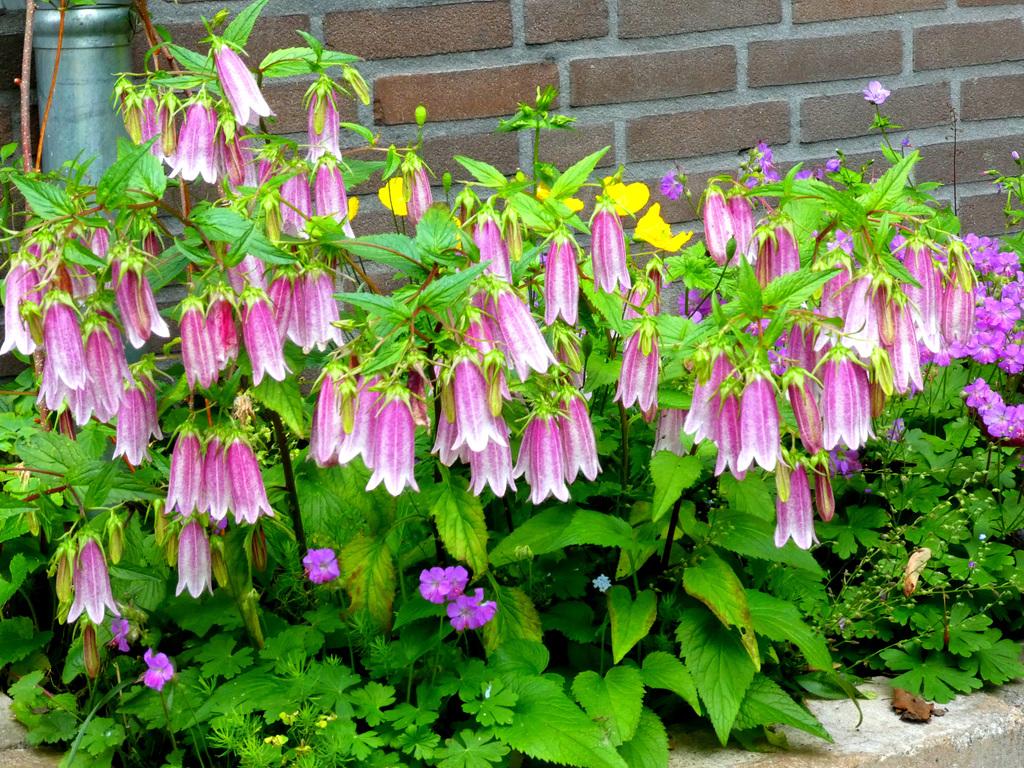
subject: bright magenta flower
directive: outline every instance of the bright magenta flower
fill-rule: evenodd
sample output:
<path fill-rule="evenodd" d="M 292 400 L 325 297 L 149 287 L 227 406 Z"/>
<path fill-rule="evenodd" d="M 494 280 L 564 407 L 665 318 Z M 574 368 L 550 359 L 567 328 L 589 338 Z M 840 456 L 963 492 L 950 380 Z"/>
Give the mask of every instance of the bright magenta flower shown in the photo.
<path fill-rule="evenodd" d="M 933 353 L 939 352 L 941 347 L 940 336 L 941 311 L 943 302 L 942 275 L 935 263 L 931 250 L 926 244 L 917 242 L 908 242 L 904 251 L 904 265 L 921 287 L 905 283 L 900 286 L 916 308 L 921 320 L 917 330 L 918 338 Z"/>
<path fill-rule="evenodd" d="M 562 400 L 563 413 L 558 415 L 558 424 L 562 439 L 564 459 L 565 479 L 568 484 L 574 483 L 580 471 L 588 481 L 594 481 L 601 470 L 593 427 L 586 404 L 579 392 L 573 391 Z"/>
<path fill-rule="evenodd" d="M 255 78 L 239 55 L 228 46 L 218 40 L 213 43 L 214 62 L 220 82 L 222 91 L 231 105 L 236 121 L 239 125 L 258 124 L 258 117 L 266 117 L 274 114 L 260 91 Z"/>
<path fill-rule="evenodd" d="M 197 519 L 192 519 L 184 527 L 179 537 L 178 564 L 179 579 L 175 595 L 179 595 L 186 589 L 193 598 L 197 600 L 204 591 L 213 592 L 211 551 L 209 540 L 202 524 Z"/>
<path fill-rule="evenodd" d="M 345 434 L 343 426 L 342 403 L 338 386 L 341 379 L 340 372 L 335 368 L 328 367 L 322 378 L 310 429 L 309 457 L 321 468 L 338 464 L 338 453 Z"/>
<path fill-rule="evenodd" d="M 124 456 L 131 465 L 136 466 L 149 459 L 148 445 L 151 439 L 163 439 L 157 416 L 157 406 L 153 384 L 144 376 L 138 376 L 126 386 L 122 403 L 118 413 L 115 440 L 116 445 L 113 457 Z"/>
<path fill-rule="evenodd" d="M 317 161 L 326 155 L 341 159 L 340 140 L 340 120 L 333 91 L 333 86 L 328 78 L 323 78 L 310 88 L 308 130 L 308 145 L 306 161 L 312 163 Z M 320 86 L 325 79 L 326 87 Z"/>
<path fill-rule="evenodd" d="M 510 289 L 503 289 L 498 292 L 496 297 L 489 297 L 487 301 L 488 310 L 494 321 L 492 328 L 495 337 L 504 341 L 504 350 L 521 380 L 525 381 L 531 369 L 544 374 L 549 366 L 556 362 L 528 308 L 516 292 Z"/>
<path fill-rule="evenodd" d="M 775 225 L 773 231 L 764 235 L 757 253 L 756 274 L 761 287 L 765 287 L 783 275 L 798 272 L 800 268 L 800 259 L 799 252 L 791 222 L 787 221 Z"/>
<path fill-rule="evenodd" d="M 281 200 L 279 208 L 281 219 L 281 226 L 282 232 L 296 237 L 304 236 L 306 226 L 312 214 L 309 180 L 303 168 L 282 183 L 280 190 Z"/>
<path fill-rule="evenodd" d="M 20 313 L 22 303 L 27 302 L 38 304 L 41 300 L 39 289 L 39 275 L 29 262 L 15 257 L 8 272 L 5 288 L 5 337 L 3 345 L 0 349 L 0 354 L 5 354 L 16 348 L 21 354 L 30 355 L 37 348 L 27 322 L 22 317 Z"/>
<path fill-rule="evenodd" d="M 964 290 L 956 280 L 952 279 L 946 288 L 943 298 L 941 316 L 941 332 L 947 344 L 955 341 L 965 345 L 969 342 L 973 333 L 975 316 L 975 301 L 973 291 Z"/>
<path fill-rule="evenodd" d="M 396 388 L 389 391 L 372 428 L 373 460 L 373 472 L 366 487 L 367 492 L 372 490 L 383 482 L 389 494 L 396 497 L 407 487 L 419 491 L 414 475 L 415 453 L 415 426 L 408 402 L 408 391 L 401 388 Z"/>
<path fill-rule="evenodd" d="M 347 237 L 355 237 L 350 220 L 349 204 L 346 189 L 341 171 L 335 162 L 332 156 L 325 156 L 317 164 L 314 186 L 315 212 L 317 216 L 329 216 L 342 225 L 342 230 Z"/>
<path fill-rule="evenodd" d="M 302 561 L 309 579 L 312 583 L 321 584 L 329 582 L 340 577 L 340 571 L 336 556 L 333 550 L 328 548 L 310 549 Z"/>
<path fill-rule="evenodd" d="M 117 415 L 124 397 L 124 384 L 131 378 L 120 334 L 116 326 L 108 316 L 96 315 L 87 319 L 85 327 L 86 342 L 85 346 L 87 375 L 90 398 L 97 417 L 100 421 L 109 422 Z"/>
<path fill-rule="evenodd" d="M 632 285 L 628 269 L 625 238 L 620 219 L 615 210 L 615 202 L 607 195 L 598 196 L 591 223 L 592 237 L 592 260 L 595 288 L 606 293 L 615 293 L 620 286 L 624 290 L 628 290 Z"/>
<path fill-rule="evenodd" d="M 626 408 L 637 402 L 642 411 L 649 411 L 657 406 L 657 394 L 660 366 L 657 335 L 652 325 L 643 325 L 625 341 L 622 353 L 622 367 L 614 402 L 621 402 Z"/>
<path fill-rule="evenodd" d="M 798 369 L 786 373 L 787 392 L 797 424 L 801 441 L 809 453 L 813 455 L 821 451 L 823 447 L 823 433 L 822 418 L 816 401 L 811 389 L 811 381 L 804 376 Z"/>
<path fill-rule="evenodd" d="M 258 385 L 266 374 L 278 381 L 283 381 L 289 371 L 284 359 L 282 339 L 266 293 L 249 287 L 242 295 L 242 325 L 244 342 L 252 365 L 253 377 L 253 384 Z"/>
<path fill-rule="evenodd" d="M 153 293 L 147 278 L 144 273 L 145 263 L 141 257 L 131 255 L 122 260 L 114 259 L 112 270 L 112 277 L 115 295 L 128 341 L 136 349 L 142 348 L 152 334 L 165 338 L 170 337 L 170 330 L 165 320 L 159 313 Z"/>
<path fill-rule="evenodd" d="M 458 595 L 447 607 L 447 612 L 452 626 L 456 631 L 461 632 L 467 629 L 476 629 L 482 627 L 493 618 L 497 610 L 497 604 L 493 601 L 483 601 L 483 588 L 476 588 L 474 596 Z"/>
<path fill-rule="evenodd" d="M 517 491 L 513 473 L 513 465 L 510 445 L 508 443 L 509 432 L 506 425 L 503 432 L 507 444 L 489 443 L 481 452 L 466 451 L 471 472 L 471 480 L 470 491 L 478 497 L 486 486 L 497 496 L 502 497 L 507 489 Z"/>
<path fill-rule="evenodd" d="M 471 451 L 480 452 L 489 444 L 507 445 L 505 434 L 507 430 L 502 419 L 493 415 L 490 408 L 488 382 L 475 360 L 475 351 L 465 349 L 456 356 L 450 382 L 455 408 L 455 439 L 451 446 L 451 451 L 457 451 L 464 445 Z"/>
<path fill-rule="evenodd" d="M 729 213 L 729 219 L 731 224 L 732 234 L 736 242 L 736 250 L 737 256 L 741 254 L 746 256 L 752 265 L 759 256 L 753 242 L 755 227 L 753 212 L 749 199 L 742 195 L 731 195 L 726 201 Z M 797 255 L 797 262 L 799 265 L 799 259 Z"/>
<path fill-rule="evenodd" d="M 239 349 L 237 332 L 234 320 L 234 308 L 226 296 L 218 291 L 213 294 L 206 315 L 206 325 L 211 340 L 214 357 L 218 370 L 223 370 L 229 362 L 237 358 Z"/>
<path fill-rule="evenodd" d="M 227 455 L 220 437 L 213 435 L 206 444 L 202 468 L 202 478 L 198 508 L 200 512 L 208 512 L 212 520 L 216 522 L 223 520 L 234 505 L 227 462 Z"/>
<path fill-rule="evenodd" d="M 476 223 L 473 233 L 473 239 L 479 250 L 481 263 L 491 262 L 485 269 L 486 273 L 496 276 L 511 284 L 512 278 L 512 272 L 509 252 L 496 216 L 489 205 L 482 208 L 476 215 Z"/>
<path fill-rule="evenodd" d="M 578 318 L 579 290 L 578 261 L 577 246 L 565 228 L 556 232 L 551 242 L 545 265 L 545 284 L 544 288 L 545 306 L 545 324 L 552 325 L 559 315 L 568 324 L 575 325 Z"/>
<path fill-rule="evenodd" d="M 72 298 L 65 292 L 52 289 L 47 295 L 44 305 L 43 339 L 47 357 L 47 365 L 52 367 L 57 377 L 70 389 L 80 389 L 86 385 L 85 351 L 78 319 Z"/>
<path fill-rule="evenodd" d="M 869 437 L 875 437 L 871 425 L 870 388 L 867 374 L 863 367 L 847 356 L 825 360 L 822 365 L 823 373 L 822 413 L 824 422 L 823 439 L 823 448 L 832 451 L 842 442 L 848 449 L 857 450 L 864 445 Z"/>
<path fill-rule="evenodd" d="M 739 469 L 739 456 L 741 448 L 741 433 L 739 416 L 740 408 L 740 403 L 733 387 L 728 387 L 726 393 L 722 394 L 721 406 L 715 419 L 714 432 L 714 438 L 718 448 L 718 457 L 715 470 L 715 476 L 720 476 L 725 470 L 729 469 L 736 479 L 743 481 L 747 471 Z"/>
<path fill-rule="evenodd" d="M 269 503 L 259 465 L 251 447 L 242 437 L 237 435 L 230 440 L 225 450 L 225 461 L 230 484 L 233 511 L 236 521 L 255 524 L 261 516 L 273 517 L 274 513 Z"/>
<path fill-rule="evenodd" d="M 703 213 L 705 229 L 705 240 L 708 253 L 719 266 L 723 266 L 728 262 L 727 247 L 729 240 L 734 237 L 733 225 L 728 203 L 723 193 L 716 187 L 709 187 L 706 194 Z M 739 242 L 736 249 L 739 250 Z"/>
<path fill-rule="evenodd" d="M 172 452 L 170 466 L 169 481 L 165 508 L 168 513 L 177 512 L 184 517 L 189 517 L 200 503 L 200 492 L 204 460 L 201 442 L 197 430 L 187 425 L 180 431 Z"/>
<path fill-rule="evenodd" d="M 201 98 L 187 105 L 175 155 L 169 161 L 171 165 L 169 176 L 172 178 L 180 174 L 185 181 L 192 182 L 201 176 L 207 183 L 216 184 L 219 177 L 217 157 L 218 153 L 217 139 L 218 121 L 215 111 L 208 101 Z"/>
<path fill-rule="evenodd" d="M 721 404 L 720 387 L 725 380 L 735 377 L 735 368 L 724 351 L 719 351 L 712 360 L 709 378 L 703 383 L 698 379 L 695 383 L 690 410 L 686 416 L 683 428 L 687 434 L 693 434 L 695 443 L 706 438 L 716 440 L 717 419 Z"/>
<path fill-rule="evenodd" d="M 103 623 L 106 609 L 117 617 L 121 615 L 112 594 L 107 566 L 102 549 L 96 541 L 90 537 L 80 549 L 75 559 L 73 575 L 74 597 L 67 619 L 68 623 L 75 622 L 84 612 L 92 623 L 98 625 Z"/>
<path fill-rule="evenodd" d="M 184 299 L 181 304 L 182 310 L 180 327 L 182 352 L 182 359 L 189 388 L 194 389 L 197 384 L 204 388 L 209 388 L 216 379 L 219 371 L 219 365 L 201 301 L 197 298 L 190 296 Z"/>
<path fill-rule="evenodd" d="M 757 373 L 746 385 L 743 391 L 740 406 L 740 451 L 736 468 L 741 472 L 745 472 L 755 462 L 766 471 L 774 471 L 776 464 L 782 459 L 779 431 L 779 414 L 773 387 L 769 379 Z"/>
<path fill-rule="evenodd" d="M 174 667 L 164 653 L 153 654 L 152 649 L 148 649 L 143 656 L 148 668 L 143 677 L 143 681 L 146 686 L 154 690 L 161 691 L 166 683 L 174 677 Z"/>
<path fill-rule="evenodd" d="M 776 547 L 782 548 L 791 537 L 800 549 L 808 550 L 815 539 L 813 525 L 813 513 L 809 485 L 805 468 L 802 464 L 798 464 L 790 476 L 790 496 L 784 503 L 781 496 L 777 497 L 776 507 L 777 511 L 777 523 L 774 536 Z"/>
<path fill-rule="evenodd" d="M 407 199 L 407 210 L 409 221 L 414 225 L 418 223 L 432 203 L 432 193 L 427 168 L 415 154 L 408 152 L 403 160 L 402 167 L 403 185 Z"/>
<path fill-rule="evenodd" d="M 910 303 L 895 306 L 895 334 L 893 344 L 884 346 L 889 355 L 893 373 L 893 386 L 898 393 L 905 394 L 913 386 L 920 392 L 924 387 L 923 378 L 920 361 L 921 357 L 916 328 L 912 320 Z"/>
<path fill-rule="evenodd" d="M 380 408 L 382 393 L 373 388 L 381 383 L 381 376 L 374 376 L 368 379 L 359 376 L 357 404 L 352 430 L 343 437 L 338 453 L 338 463 L 344 467 L 355 458 L 361 456 L 366 467 L 372 470 L 374 466 L 373 440 L 376 428 L 378 412 Z"/>
<path fill-rule="evenodd" d="M 566 503 L 570 497 L 565 481 L 564 451 L 561 432 L 555 415 L 537 415 L 528 424 L 524 432 L 517 463 L 514 469 L 514 477 L 524 476 L 531 489 L 531 503 L 538 505 L 551 495 Z"/>

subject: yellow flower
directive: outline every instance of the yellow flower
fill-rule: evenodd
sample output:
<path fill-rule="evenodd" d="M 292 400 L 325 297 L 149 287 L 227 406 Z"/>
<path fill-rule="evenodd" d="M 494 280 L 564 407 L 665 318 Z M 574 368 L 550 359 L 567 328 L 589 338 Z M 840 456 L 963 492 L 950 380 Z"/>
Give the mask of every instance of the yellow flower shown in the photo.
<path fill-rule="evenodd" d="M 348 219 L 350 223 L 356 216 L 358 212 L 359 208 L 359 199 L 351 196 L 348 200 Z"/>
<path fill-rule="evenodd" d="M 379 190 L 378 195 L 384 206 L 398 216 L 407 216 L 407 202 L 404 194 L 403 181 L 401 177 L 397 176 L 391 178 L 384 187 Z"/>
<path fill-rule="evenodd" d="M 585 207 L 584 202 L 578 199 L 569 197 L 560 201 L 574 213 L 578 212 Z M 550 195 L 550 191 L 548 187 L 542 183 L 538 183 L 537 196 L 538 200 L 542 200 L 547 199 Z"/>
<path fill-rule="evenodd" d="M 669 252 L 677 252 L 692 236 L 692 231 L 684 232 L 672 237 L 671 228 L 660 216 L 660 203 L 654 203 L 649 210 L 637 223 L 635 231 L 635 237 L 648 243 L 656 248 Z"/>
<path fill-rule="evenodd" d="M 616 206 L 616 212 L 620 217 L 629 214 L 635 215 L 646 205 L 650 197 L 650 190 L 645 184 L 638 182 L 627 185 L 620 183 L 611 183 L 612 177 L 604 178 L 605 186 L 604 193 L 612 198 Z"/>

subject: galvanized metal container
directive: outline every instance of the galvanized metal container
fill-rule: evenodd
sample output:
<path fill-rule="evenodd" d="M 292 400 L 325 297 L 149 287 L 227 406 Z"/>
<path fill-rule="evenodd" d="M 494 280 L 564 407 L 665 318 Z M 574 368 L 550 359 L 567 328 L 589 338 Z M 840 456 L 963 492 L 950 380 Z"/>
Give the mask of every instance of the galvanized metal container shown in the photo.
<path fill-rule="evenodd" d="M 116 159 L 116 138 L 127 135 L 111 97 L 118 73 L 131 71 L 130 45 L 132 30 L 130 0 L 101 0 L 95 6 L 71 6 L 66 10 L 60 59 L 43 147 L 42 170 L 48 171 L 60 168 L 63 163 L 77 157 L 81 160 L 96 157 L 86 177 L 94 184 Z M 61 13 L 48 3 L 41 3 L 35 12 L 34 33 L 34 62 L 40 124 L 45 112 L 57 56 Z"/>

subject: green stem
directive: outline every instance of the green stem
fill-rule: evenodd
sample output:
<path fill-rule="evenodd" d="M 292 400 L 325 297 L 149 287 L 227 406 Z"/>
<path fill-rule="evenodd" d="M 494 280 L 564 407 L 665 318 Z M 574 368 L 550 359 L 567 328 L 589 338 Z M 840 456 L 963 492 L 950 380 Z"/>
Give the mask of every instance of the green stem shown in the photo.
<path fill-rule="evenodd" d="M 159 693 L 164 713 L 166 718 L 167 728 L 172 744 L 173 748 L 176 752 L 178 748 L 171 724 L 170 716 L 165 697 L 162 689 Z"/>
<path fill-rule="evenodd" d="M 281 459 L 286 488 L 290 503 L 290 512 L 300 557 L 308 550 L 308 546 L 301 513 L 290 453 L 283 425 L 280 416 L 274 411 L 269 408 L 267 412 L 272 424 Z"/>

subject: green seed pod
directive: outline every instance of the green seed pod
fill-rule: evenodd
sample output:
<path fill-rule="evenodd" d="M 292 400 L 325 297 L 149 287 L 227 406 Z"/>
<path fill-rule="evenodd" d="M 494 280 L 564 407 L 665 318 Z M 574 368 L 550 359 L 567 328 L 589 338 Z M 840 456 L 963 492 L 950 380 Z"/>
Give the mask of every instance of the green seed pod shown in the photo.
<path fill-rule="evenodd" d="M 427 117 L 427 112 L 425 107 L 423 104 L 419 104 L 415 110 L 415 117 L 417 125 L 421 128 L 423 127 L 426 121 Z"/>
<path fill-rule="evenodd" d="M 84 661 L 87 673 L 90 679 L 94 679 L 99 675 L 100 661 L 96 640 L 95 630 L 91 622 L 88 622 L 83 633 L 83 649 Z"/>
<path fill-rule="evenodd" d="M 60 552 L 57 562 L 56 577 L 55 584 L 56 592 L 59 602 L 65 603 L 71 599 L 72 587 L 72 565 L 66 550 Z"/>
<path fill-rule="evenodd" d="M 229 584 L 229 576 L 223 554 L 224 548 L 223 538 L 219 536 L 211 537 L 211 562 L 212 570 L 218 584 L 222 588 L 226 588 Z"/>

